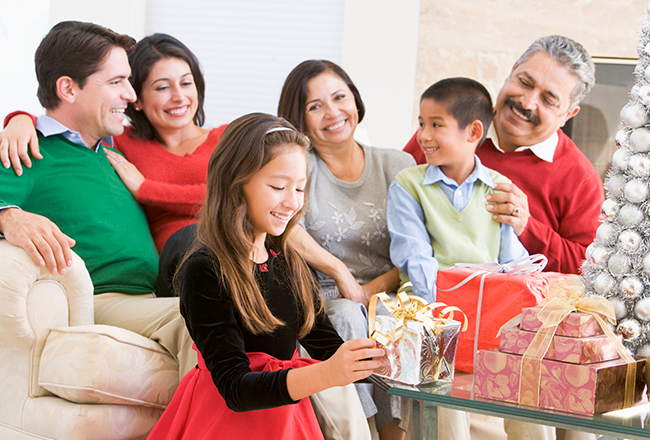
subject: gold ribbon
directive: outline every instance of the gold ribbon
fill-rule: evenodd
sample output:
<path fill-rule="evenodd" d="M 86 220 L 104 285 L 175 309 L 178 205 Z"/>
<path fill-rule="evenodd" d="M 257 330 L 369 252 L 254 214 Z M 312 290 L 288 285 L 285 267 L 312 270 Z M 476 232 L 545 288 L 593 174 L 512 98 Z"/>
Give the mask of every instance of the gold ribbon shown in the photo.
<path fill-rule="evenodd" d="M 464 322 L 460 331 L 466 331 L 468 324 L 467 317 L 458 307 L 450 306 L 440 302 L 429 304 L 420 297 L 413 295 L 409 295 L 403 290 L 411 285 L 410 281 L 401 286 L 397 293 L 398 306 L 385 292 L 375 294 L 371 299 L 369 305 L 369 334 L 371 338 L 389 348 L 393 343 L 401 338 L 405 326 L 408 321 L 416 321 L 421 322 L 433 330 L 434 334 L 438 334 L 438 326 L 453 320 L 454 312 L 460 312 L 464 318 Z M 380 332 L 375 330 L 375 321 L 377 302 L 379 299 L 396 320 L 395 330 L 393 336 L 385 335 Z M 442 308 L 436 320 L 433 313 L 437 308 Z"/>
<path fill-rule="evenodd" d="M 570 313 L 575 312 L 590 314 L 594 317 L 621 357 L 627 364 L 625 388 L 624 407 L 629 407 L 633 405 L 636 374 L 636 362 L 612 331 L 607 323 L 616 324 L 614 305 L 603 297 L 584 297 L 584 286 L 576 275 L 551 282 L 548 294 L 543 303 L 543 307 L 537 318 L 543 323 L 523 356 L 521 365 L 519 389 L 519 403 L 532 406 L 538 407 L 541 382 L 541 363 L 549 348 L 558 326 Z"/>

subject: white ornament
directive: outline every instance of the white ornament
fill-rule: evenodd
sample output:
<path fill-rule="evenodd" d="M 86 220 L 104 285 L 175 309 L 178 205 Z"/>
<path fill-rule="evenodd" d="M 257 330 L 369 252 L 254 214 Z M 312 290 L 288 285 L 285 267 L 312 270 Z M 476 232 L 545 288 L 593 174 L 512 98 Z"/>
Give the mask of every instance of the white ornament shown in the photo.
<path fill-rule="evenodd" d="M 607 248 L 600 246 L 596 246 L 595 244 L 593 250 L 592 254 L 592 258 L 593 262 L 599 266 L 603 266 L 607 260 L 608 252 Z"/>
<path fill-rule="evenodd" d="M 587 247 L 585 254 L 586 260 L 593 261 L 592 259 L 593 251 L 595 247 L 595 245 L 596 244 L 592 243 Z"/>
<path fill-rule="evenodd" d="M 650 298 L 644 298 L 637 301 L 634 310 L 635 316 L 639 319 L 643 321 L 650 321 Z"/>
<path fill-rule="evenodd" d="M 630 154 L 627 150 L 620 148 L 615 151 L 612 157 L 612 163 L 617 169 L 623 170 L 627 167 L 628 161 Z"/>
<path fill-rule="evenodd" d="M 645 125 L 649 122 L 649 118 L 644 106 L 638 103 L 630 103 L 623 107 L 620 113 L 620 119 L 628 126 L 632 128 L 636 128 L 641 127 Z M 647 79 L 650 72 L 647 68 L 645 72 Z"/>
<path fill-rule="evenodd" d="M 621 128 L 623 129 L 618 130 L 615 136 L 615 140 L 617 145 L 620 147 L 627 145 L 629 138 L 630 131 L 625 128 Z"/>
<path fill-rule="evenodd" d="M 607 293 L 611 291 L 615 286 L 615 280 L 607 273 L 604 272 L 599 274 L 596 278 L 594 282 L 594 289 L 599 295 L 603 296 Z"/>
<path fill-rule="evenodd" d="M 630 101 L 633 101 L 640 100 L 639 93 L 639 91 L 641 87 L 639 84 L 634 84 L 636 85 L 633 85 L 630 91 Z"/>
<path fill-rule="evenodd" d="M 601 211 L 605 218 L 611 221 L 618 214 L 619 208 L 618 203 L 613 199 L 607 198 L 603 203 L 601 207 Z"/>
<path fill-rule="evenodd" d="M 614 275 L 620 275 L 628 273 L 630 269 L 630 265 L 628 257 L 624 254 L 620 253 L 619 254 L 615 254 L 610 257 L 608 261 L 608 268 L 610 272 Z"/>
<path fill-rule="evenodd" d="M 636 231 L 632 230 L 625 230 L 619 234 L 618 241 L 618 247 L 622 250 L 629 252 L 633 252 L 638 248 L 641 243 L 642 239 L 640 235 Z"/>
<path fill-rule="evenodd" d="M 626 183 L 625 176 L 618 174 L 610 176 L 606 183 L 607 189 L 612 196 L 617 197 L 622 197 L 624 188 Z"/>
<path fill-rule="evenodd" d="M 635 179 L 626 183 L 624 187 L 624 194 L 628 201 L 635 203 L 640 203 L 646 200 L 648 193 L 648 187 L 646 183 L 641 179 Z"/>
<path fill-rule="evenodd" d="M 621 281 L 620 286 L 621 291 L 626 297 L 635 298 L 643 293 L 644 286 L 642 281 L 638 278 L 634 276 L 630 276 L 625 278 Z"/>
<path fill-rule="evenodd" d="M 621 299 L 617 298 L 609 298 L 610 303 L 611 302 L 614 307 L 615 316 L 617 321 L 619 321 L 627 316 L 628 312 L 625 302 Z"/>
<path fill-rule="evenodd" d="M 596 235 L 596 239 L 599 244 L 607 244 L 611 239 L 614 233 L 614 227 L 612 224 L 605 222 L 600 225 L 597 229 Z"/>
<path fill-rule="evenodd" d="M 617 330 L 618 334 L 622 335 L 624 340 L 628 341 L 636 339 L 640 334 L 641 329 L 639 324 L 635 319 L 630 319 L 622 322 L 618 325 Z"/>
<path fill-rule="evenodd" d="M 646 105 L 650 104 L 650 86 L 646 85 L 639 87 L 636 91 L 636 95 L 639 100 L 644 104 Z"/>
<path fill-rule="evenodd" d="M 650 175 L 650 158 L 646 155 L 633 155 L 627 158 L 626 164 L 634 175 L 640 177 L 646 177 Z"/>
<path fill-rule="evenodd" d="M 638 152 L 645 152 L 650 151 L 650 130 L 644 127 L 640 127 L 633 130 L 629 137 L 629 145 L 631 150 Z"/>
<path fill-rule="evenodd" d="M 644 218 L 644 215 L 641 209 L 635 205 L 630 204 L 626 204 L 622 208 L 621 206 L 618 216 L 620 225 L 627 227 L 632 226 L 638 226 Z"/>

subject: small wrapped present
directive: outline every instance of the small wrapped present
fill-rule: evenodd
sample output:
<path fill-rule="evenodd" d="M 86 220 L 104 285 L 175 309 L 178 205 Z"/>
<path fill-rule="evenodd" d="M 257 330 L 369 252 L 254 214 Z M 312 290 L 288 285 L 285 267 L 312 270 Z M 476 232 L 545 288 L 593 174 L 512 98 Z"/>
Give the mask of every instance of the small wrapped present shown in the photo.
<path fill-rule="evenodd" d="M 635 359 L 636 374 L 633 382 L 630 402 L 626 404 L 626 376 L 628 365 L 621 359 L 598 363 L 578 365 L 545 359 L 541 363 L 541 374 L 538 407 L 580 414 L 589 415 L 626 408 L 641 400 L 645 384 L 641 373 L 644 359 Z M 487 351 L 481 350 L 478 355 L 474 383 L 474 395 L 478 397 L 517 403 L 521 401 L 519 386 L 523 356 L 491 350 Z"/>
<path fill-rule="evenodd" d="M 603 335 L 603 330 L 593 315 L 585 313 L 574 312 L 567 315 L 562 322 L 558 324 L 556 335 L 577 338 L 582 338 L 599 335 Z M 521 320 L 521 330 L 537 332 L 541 327 L 543 323 L 537 318 L 542 309 L 541 307 L 532 307 L 522 309 Z"/>
<path fill-rule="evenodd" d="M 583 364 L 613 360 L 620 357 L 616 349 L 610 339 L 604 335 L 594 336 L 586 338 L 578 338 L 559 336 L 556 334 L 553 338 L 548 350 L 543 358 L 578 364 Z M 500 338 L 500 351 L 514 354 L 523 355 L 532 342 L 536 334 L 535 332 L 525 331 L 518 328 L 506 328 L 501 331 Z"/>
<path fill-rule="evenodd" d="M 603 297 L 584 297 L 584 287 L 578 277 L 572 276 L 552 283 L 537 317 L 542 324 L 523 356 L 495 351 L 480 351 L 477 361 L 475 392 L 484 397 L 512 401 L 526 405 L 586 414 L 630 407 L 639 400 L 644 387 L 641 376 L 641 360 L 634 359 L 613 332 L 608 323 L 615 323 L 614 306 Z M 587 364 L 572 364 L 544 359 L 553 341 L 558 326 L 571 314 L 577 312 L 592 315 L 621 358 L 617 360 Z"/>
<path fill-rule="evenodd" d="M 374 294 L 369 306 L 369 331 L 370 337 L 380 343 L 386 351 L 386 356 L 382 358 L 382 364 L 374 373 L 380 376 L 410 385 L 415 385 L 438 380 L 453 381 L 455 354 L 458 336 L 461 330 L 461 323 L 452 319 L 455 311 L 461 312 L 458 308 L 439 303 L 428 304 L 420 298 L 401 291 L 397 295 L 399 306 L 385 293 Z M 377 300 L 380 300 L 391 315 L 376 315 Z M 438 317 L 434 317 L 433 311 L 443 308 Z M 467 325 L 466 318 L 463 330 Z"/>
<path fill-rule="evenodd" d="M 436 300 L 452 306 L 458 306 L 466 315 L 469 323 L 468 331 L 459 336 L 456 360 L 456 370 L 473 373 L 473 360 L 476 352 L 480 349 L 491 349 L 499 347 L 498 332 L 501 327 L 514 317 L 519 314 L 522 308 L 536 306 L 542 301 L 550 283 L 567 275 L 551 272 L 541 272 L 546 264 L 546 257 L 538 254 L 515 261 L 509 265 L 487 264 L 458 264 L 451 268 L 439 271 L 437 277 L 437 295 Z"/>

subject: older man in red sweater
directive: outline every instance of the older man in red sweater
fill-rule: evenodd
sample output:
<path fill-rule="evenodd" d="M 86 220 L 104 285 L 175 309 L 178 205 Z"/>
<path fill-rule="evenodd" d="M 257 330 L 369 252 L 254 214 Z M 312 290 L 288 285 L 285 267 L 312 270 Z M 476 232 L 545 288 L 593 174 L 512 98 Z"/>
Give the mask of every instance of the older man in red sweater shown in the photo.
<path fill-rule="evenodd" d="M 487 209 L 494 213 L 494 220 L 513 225 L 521 241 L 530 253 L 543 253 L 549 260 L 546 270 L 568 273 L 578 273 L 588 245 L 593 241 L 599 222 L 600 208 L 604 200 L 603 184 L 597 172 L 587 158 L 561 129 L 567 121 L 578 113 L 580 102 L 594 84 L 594 66 L 590 56 L 579 43 L 561 36 L 550 36 L 537 39 L 517 61 L 496 98 L 493 129 L 477 153 L 482 163 L 511 179 L 514 184 L 498 184 L 496 188 L 506 192 L 489 196 Z M 415 134 L 404 149 L 415 157 L 418 163 L 426 163 Z"/>

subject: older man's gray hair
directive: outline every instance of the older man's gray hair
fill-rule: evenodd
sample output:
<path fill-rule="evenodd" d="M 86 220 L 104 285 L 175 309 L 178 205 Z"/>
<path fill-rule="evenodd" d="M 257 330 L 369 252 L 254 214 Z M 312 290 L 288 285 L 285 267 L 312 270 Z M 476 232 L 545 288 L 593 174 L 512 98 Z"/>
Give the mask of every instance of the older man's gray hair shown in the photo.
<path fill-rule="evenodd" d="M 569 110 L 577 106 L 591 89 L 595 82 L 595 67 L 591 57 L 581 44 L 564 36 L 554 35 L 539 38 L 533 42 L 517 61 L 513 70 L 526 61 L 535 54 L 539 52 L 545 53 L 559 64 L 567 67 L 578 79 L 578 83 L 572 92 Z"/>

